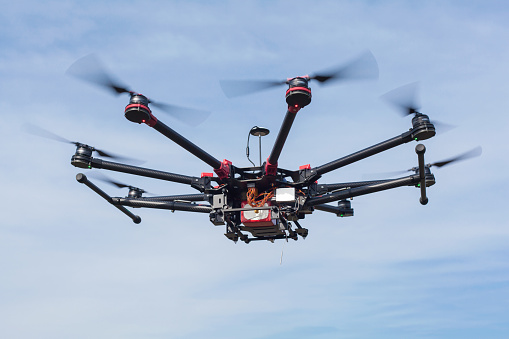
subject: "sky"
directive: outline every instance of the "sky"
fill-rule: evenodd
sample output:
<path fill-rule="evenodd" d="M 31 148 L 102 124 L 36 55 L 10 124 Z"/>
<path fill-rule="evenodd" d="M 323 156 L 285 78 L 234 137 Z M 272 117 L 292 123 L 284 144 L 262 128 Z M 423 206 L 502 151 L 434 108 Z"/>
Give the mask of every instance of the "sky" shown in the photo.
<path fill-rule="evenodd" d="M 509 125 L 508 105 L 509 7 L 505 1 L 301 1 L 20 1 L 2 3 L 0 15 L 0 108 L 1 200 L 0 243 L 0 337 L 5 338 L 231 338 L 262 339 L 285 338 L 509 338 L 509 230 L 505 211 L 508 201 L 508 146 L 504 139 Z M 299 112 L 279 160 L 280 167 L 294 169 L 303 164 L 320 165 L 404 133 L 412 123 L 379 97 L 402 85 L 418 81 L 421 111 L 434 119 L 457 127 L 424 142 L 427 162 L 443 160 L 481 145 L 483 156 L 432 171 L 438 183 L 428 189 L 429 205 L 419 205 L 419 190 L 408 186 L 353 199 L 354 217 L 344 218 L 318 211 L 301 222 L 310 231 L 307 240 L 234 244 L 223 236 L 224 228 L 211 225 L 207 215 L 144 209 L 134 210 L 143 220 L 138 226 L 74 178 L 77 173 L 102 173 L 106 171 L 77 169 L 69 163 L 75 147 L 28 134 L 24 127 L 29 122 L 68 139 L 145 161 L 145 167 L 195 176 L 212 170 L 204 163 L 145 125 L 132 124 L 122 116 L 128 98 L 111 94 L 66 75 L 66 71 L 77 59 L 92 53 L 99 57 L 108 71 L 130 87 L 161 102 L 210 111 L 209 120 L 193 128 L 154 110 L 157 117 L 219 160 L 227 159 L 237 166 L 250 166 L 244 154 L 248 132 L 255 124 L 272 130 L 262 141 L 263 158 L 269 154 L 286 111 L 284 87 L 228 100 L 218 82 L 224 79 L 279 79 L 316 72 L 351 60 L 370 49 L 379 66 L 379 80 L 342 82 L 324 87 L 312 83 L 313 102 Z M 381 178 L 379 173 L 405 170 L 417 164 L 414 141 L 322 176 L 320 184 Z M 162 195 L 196 193 L 185 185 L 109 172 L 108 177 Z M 111 196 L 125 196 L 125 191 L 97 182 Z M 259 159 L 255 140 L 251 140 L 252 160 Z"/>

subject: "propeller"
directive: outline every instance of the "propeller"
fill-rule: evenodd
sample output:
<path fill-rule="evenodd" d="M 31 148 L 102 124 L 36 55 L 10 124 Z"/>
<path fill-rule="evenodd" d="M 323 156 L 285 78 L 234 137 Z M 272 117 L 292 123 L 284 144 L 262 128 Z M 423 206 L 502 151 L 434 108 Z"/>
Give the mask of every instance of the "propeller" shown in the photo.
<path fill-rule="evenodd" d="M 418 92 L 419 82 L 414 82 L 399 87 L 392 90 L 383 95 L 382 98 L 397 107 L 400 111 L 403 116 L 409 115 L 414 113 L 418 113 L 420 106 L 418 102 Z"/>
<path fill-rule="evenodd" d="M 477 146 L 477 147 L 471 150 L 456 156 L 449 159 L 437 162 L 432 163 L 427 165 L 427 167 L 437 167 L 439 168 L 450 164 L 456 162 L 466 160 L 471 158 L 480 156 L 482 154 L 482 150 L 481 146 Z"/>
<path fill-rule="evenodd" d="M 66 72 L 66 74 L 96 85 L 104 87 L 118 95 L 124 93 L 133 93 L 126 86 L 115 80 L 108 74 L 101 62 L 94 54 L 90 54 L 79 59 L 70 66 Z"/>
<path fill-rule="evenodd" d="M 95 173 L 94 175 L 90 175 L 93 177 L 104 182 L 121 189 L 122 188 L 128 188 L 129 190 L 133 190 L 141 194 L 145 193 L 153 195 L 153 194 L 142 189 L 134 186 L 125 184 L 111 179 L 105 175 L 101 173 Z"/>
<path fill-rule="evenodd" d="M 435 167 L 439 168 L 453 163 L 461 161 L 480 156 L 482 153 L 482 146 L 478 146 L 468 151 L 448 159 L 432 163 L 426 165 L 427 168 Z M 379 174 L 384 176 L 391 177 L 398 175 L 404 174 L 408 172 L 417 172 L 419 167 L 415 167 L 407 170 L 391 172 L 387 172 Z"/>
<path fill-rule="evenodd" d="M 301 77 L 310 80 L 316 80 L 319 84 L 331 83 L 340 80 L 367 79 L 378 79 L 378 65 L 372 53 L 369 50 L 346 64 L 344 64 L 309 76 Z M 288 83 L 290 79 L 284 80 L 221 80 L 220 84 L 226 96 L 230 98 L 245 95 L 283 85 Z"/>
<path fill-rule="evenodd" d="M 76 146 L 84 146 L 88 147 L 93 151 L 97 152 L 101 156 L 132 163 L 136 163 L 140 164 L 144 162 L 131 158 L 118 155 L 98 149 L 94 147 L 78 142 L 69 140 L 54 133 L 35 125 L 28 123 L 24 124 L 25 130 L 30 134 L 49 139 L 64 143 L 73 144 Z"/>
<path fill-rule="evenodd" d="M 419 82 L 414 82 L 399 87 L 390 91 L 383 95 L 382 94 L 382 99 L 397 107 L 402 115 L 405 116 L 413 114 L 423 114 L 419 112 L 420 107 L 418 95 L 419 89 Z M 450 130 L 456 127 L 452 125 L 438 121 L 432 119 L 431 123 L 435 126 L 436 130 L 442 133 Z"/>
<path fill-rule="evenodd" d="M 127 86 L 110 76 L 101 62 L 93 53 L 81 58 L 72 64 L 66 72 L 68 75 L 104 88 L 117 95 L 127 93 L 131 96 L 139 94 L 132 90 Z M 149 100 L 149 103 L 180 121 L 192 126 L 200 125 L 210 114 L 210 112 L 196 109 L 192 109 L 175 105 L 166 104 Z"/>

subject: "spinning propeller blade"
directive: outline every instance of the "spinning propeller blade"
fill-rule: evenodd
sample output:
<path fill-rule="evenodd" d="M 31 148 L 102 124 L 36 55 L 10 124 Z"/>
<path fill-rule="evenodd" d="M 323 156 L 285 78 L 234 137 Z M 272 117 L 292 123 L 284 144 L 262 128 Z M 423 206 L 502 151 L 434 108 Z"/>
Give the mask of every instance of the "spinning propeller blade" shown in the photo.
<path fill-rule="evenodd" d="M 382 98 L 400 109 L 401 114 L 404 116 L 415 113 L 417 113 L 420 107 L 417 96 L 419 83 L 418 82 L 414 82 L 402 86 L 392 90 L 382 96 Z"/>
<path fill-rule="evenodd" d="M 339 80 L 369 79 L 378 79 L 379 72 L 377 63 L 375 58 L 371 52 L 367 51 L 348 63 L 332 69 L 310 76 L 310 79 L 316 80 L 320 83 Z"/>
<path fill-rule="evenodd" d="M 220 85 L 223 91 L 228 98 L 231 98 L 250 94 L 265 90 L 282 85 L 286 84 L 286 80 L 282 81 L 262 80 L 221 80 Z"/>
<path fill-rule="evenodd" d="M 111 179 L 107 176 L 101 173 L 95 173 L 90 176 L 96 179 L 104 182 L 114 186 L 118 188 L 127 188 L 136 190 L 141 193 L 143 193 L 152 194 L 140 188 L 129 185 L 115 181 Z"/>
<path fill-rule="evenodd" d="M 66 74 L 96 85 L 107 88 L 115 94 L 119 94 L 128 93 L 132 95 L 137 93 L 128 88 L 128 87 L 113 79 L 105 69 L 99 59 L 94 54 L 90 54 L 78 60 L 70 66 L 66 73 Z M 183 122 L 191 126 L 196 126 L 203 122 L 210 114 L 210 112 L 156 102 L 149 100 L 152 106 L 156 107 L 167 113 L 178 120 Z"/>
<path fill-rule="evenodd" d="M 124 160 L 128 159 L 128 158 L 116 155 L 112 155 L 111 153 L 108 153 L 104 151 L 97 149 L 94 146 L 94 151 L 96 151 L 100 156 L 112 158 L 119 159 L 124 159 Z"/>
<path fill-rule="evenodd" d="M 482 146 L 478 146 L 473 149 L 464 153 L 442 161 L 431 163 L 426 165 L 427 168 L 433 167 L 437 167 L 439 168 L 450 164 L 456 162 L 480 156 L 482 153 Z M 378 176 L 391 177 L 404 174 L 408 172 L 418 172 L 418 166 L 413 168 L 401 171 L 387 172 L 377 174 Z"/>
<path fill-rule="evenodd" d="M 25 130 L 30 134 L 49 139 L 78 146 L 85 144 L 78 142 L 69 140 L 54 133 L 40 127 L 32 124 L 26 123 L 24 126 Z M 144 162 L 127 157 L 122 156 L 113 154 L 110 152 L 106 152 L 91 146 L 86 145 L 96 152 L 101 156 L 123 161 L 140 164 Z"/>
<path fill-rule="evenodd" d="M 209 116 L 210 112 L 202 110 L 187 108 L 179 106 L 162 103 L 156 102 L 150 100 L 151 105 L 169 114 L 178 120 L 185 123 L 190 126 L 196 126 L 200 124 L 206 120 Z"/>
<path fill-rule="evenodd" d="M 102 174 L 101 175 L 95 174 L 92 177 L 107 183 L 111 185 L 115 186 L 118 188 L 128 188 L 132 186 L 124 184 L 123 183 L 117 182 Z"/>
<path fill-rule="evenodd" d="M 368 51 L 348 63 L 323 72 L 320 72 L 309 77 L 310 80 L 315 80 L 322 84 L 325 83 L 331 83 L 335 80 L 360 79 L 378 79 L 378 65 L 372 53 Z M 286 84 L 288 80 L 221 80 L 220 84 L 226 96 L 230 98 L 250 94 Z"/>
<path fill-rule="evenodd" d="M 397 107 L 402 115 L 405 116 L 412 114 L 419 113 L 420 106 L 419 101 L 418 95 L 419 89 L 419 82 L 414 82 L 399 87 L 390 91 L 383 95 L 382 94 L 382 99 Z M 456 127 L 456 126 L 434 120 L 431 120 L 431 122 L 435 127 L 436 131 L 442 133 L 446 132 Z"/>
<path fill-rule="evenodd" d="M 94 54 L 91 54 L 81 58 L 72 64 L 66 72 L 69 75 L 90 83 L 105 87 L 117 94 L 128 93 L 132 92 L 127 87 L 113 80 L 100 61 Z"/>
<path fill-rule="evenodd" d="M 449 164 L 459 161 L 465 160 L 471 158 L 480 156 L 482 154 L 482 150 L 481 146 L 477 146 L 477 147 L 471 150 L 454 157 L 449 159 L 429 164 L 429 165 L 426 166 L 433 167 L 431 166 L 438 167 L 442 167 Z"/>
<path fill-rule="evenodd" d="M 40 127 L 32 124 L 26 123 L 25 122 L 24 127 L 25 131 L 33 135 L 65 143 L 74 144 L 76 145 L 78 143 L 69 140 Z"/>

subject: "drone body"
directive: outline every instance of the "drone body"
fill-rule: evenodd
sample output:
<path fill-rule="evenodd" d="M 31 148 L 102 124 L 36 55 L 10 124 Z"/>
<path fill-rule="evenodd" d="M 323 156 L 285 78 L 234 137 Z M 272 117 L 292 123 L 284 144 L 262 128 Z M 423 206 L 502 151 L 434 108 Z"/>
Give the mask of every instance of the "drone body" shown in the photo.
<path fill-rule="evenodd" d="M 411 128 L 400 135 L 320 166 L 303 165 L 292 170 L 279 167 L 278 160 L 293 123 L 299 111 L 311 103 L 311 89 L 308 82 L 312 80 L 323 83 L 332 79 L 373 77 L 373 67 L 378 72 L 373 56 L 370 54 L 332 72 L 310 76 L 300 76 L 281 81 L 270 81 L 246 82 L 223 82 L 222 86 L 228 96 L 242 95 L 247 93 L 285 84 L 288 86 L 285 95 L 288 108 L 270 154 L 260 166 L 238 167 L 228 160 L 219 160 L 184 137 L 155 117 L 149 105 L 163 109 L 177 117 L 184 116 L 188 119 L 203 112 L 153 102 L 143 95 L 129 90 L 115 83 L 96 65 L 95 71 L 101 74 L 95 83 L 106 87 L 118 94 L 127 93 L 131 96 L 124 112 L 128 120 L 151 127 L 201 160 L 213 169 L 213 173 L 207 170 L 198 177 L 145 168 L 101 159 L 92 156 L 93 147 L 73 142 L 77 147 L 70 163 L 79 168 L 95 168 L 125 173 L 189 185 L 198 192 L 182 195 L 154 196 L 142 196 L 146 192 L 138 188 L 113 182 L 118 187 L 129 187 L 128 197 L 111 197 L 93 183 L 81 172 L 76 179 L 93 190 L 137 223 L 141 222 L 141 218 L 129 211 L 126 207 L 163 209 L 207 214 L 212 224 L 226 227 L 225 237 L 233 241 L 241 240 L 247 243 L 257 240 L 294 239 L 308 236 L 308 230 L 300 225 L 300 220 L 317 210 L 333 213 L 340 217 L 354 216 L 350 198 L 403 186 L 420 187 L 420 204 L 427 204 L 426 188 L 434 184 L 436 180 L 430 170 L 431 165 L 425 165 L 424 160 L 425 147 L 419 143 L 416 148 L 419 166 L 409 175 L 396 179 L 326 184 L 317 182 L 323 175 L 337 169 L 408 142 L 425 140 L 435 136 L 435 128 L 427 115 L 418 112 L 413 107 L 407 111 L 414 115 Z M 267 129 L 256 127 L 251 130 L 251 135 L 260 136 L 270 133 Z M 80 66 L 75 64 L 69 69 L 75 72 Z M 98 63 L 89 57 L 86 62 Z"/>

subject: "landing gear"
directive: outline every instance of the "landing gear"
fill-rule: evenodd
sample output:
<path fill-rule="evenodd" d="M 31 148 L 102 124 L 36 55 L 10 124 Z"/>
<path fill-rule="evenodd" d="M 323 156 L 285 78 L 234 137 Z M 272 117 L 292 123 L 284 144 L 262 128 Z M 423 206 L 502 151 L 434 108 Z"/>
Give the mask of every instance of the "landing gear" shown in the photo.
<path fill-rule="evenodd" d="M 239 227 L 232 222 L 227 223 L 225 236 L 236 243 L 239 239 L 247 244 L 248 244 L 252 241 L 256 241 L 265 240 L 274 243 L 274 240 L 279 239 L 287 239 L 289 238 L 297 241 L 299 236 L 305 239 L 308 234 L 308 229 L 302 228 L 298 222 L 294 221 L 297 227 L 294 231 L 290 222 L 285 222 L 286 229 L 282 230 L 280 234 L 268 236 L 257 236 L 249 238 L 246 234 L 243 234 Z"/>

